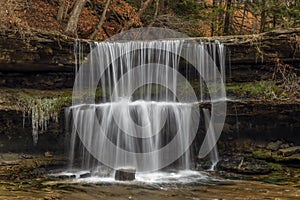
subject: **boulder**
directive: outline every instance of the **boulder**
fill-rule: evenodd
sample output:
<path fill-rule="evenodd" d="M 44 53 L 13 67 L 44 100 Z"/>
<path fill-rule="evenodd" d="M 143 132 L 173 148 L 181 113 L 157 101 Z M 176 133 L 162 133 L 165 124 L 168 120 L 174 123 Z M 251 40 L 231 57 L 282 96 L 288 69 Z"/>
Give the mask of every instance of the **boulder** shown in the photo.
<path fill-rule="evenodd" d="M 87 173 L 80 174 L 79 178 L 86 178 L 91 177 L 91 173 L 89 172 L 85 172 Z"/>
<path fill-rule="evenodd" d="M 283 144 L 283 142 L 279 140 L 278 140 L 274 142 L 270 142 L 267 146 L 266 148 L 269 150 L 276 151 L 278 150 L 281 144 Z"/>
<path fill-rule="evenodd" d="M 124 168 L 120 168 L 115 171 L 115 180 L 124 181 L 131 181 L 135 179 L 135 177 L 136 169 L 133 167 L 122 167 Z"/>
<path fill-rule="evenodd" d="M 281 149 L 285 149 L 290 147 L 291 146 L 287 143 L 282 143 L 284 144 L 281 144 L 279 148 Z"/>
<path fill-rule="evenodd" d="M 198 164 L 196 165 L 196 169 L 200 171 L 204 170 L 208 170 L 211 169 L 211 168 L 213 164 L 210 160 L 202 160 L 198 161 Z"/>

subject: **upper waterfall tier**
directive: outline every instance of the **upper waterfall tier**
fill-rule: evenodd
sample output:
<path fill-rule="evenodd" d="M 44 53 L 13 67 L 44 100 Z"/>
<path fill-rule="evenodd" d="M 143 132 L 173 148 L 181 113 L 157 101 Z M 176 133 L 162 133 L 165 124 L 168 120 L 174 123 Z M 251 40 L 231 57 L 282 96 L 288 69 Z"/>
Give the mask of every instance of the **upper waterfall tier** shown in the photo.
<path fill-rule="evenodd" d="M 181 101 L 188 102 L 209 99 L 217 99 L 225 95 L 220 92 L 218 85 L 225 83 L 225 47 L 217 41 L 210 43 L 199 43 L 189 40 L 159 40 L 155 41 L 108 42 L 92 43 L 90 53 L 86 61 L 82 61 L 80 57 L 77 57 L 78 68 L 74 89 L 75 95 L 83 92 L 90 97 L 85 99 L 95 98 L 90 94 L 94 94 L 97 88 L 101 89 L 101 102 L 106 102 L 117 101 L 121 98 L 126 98 L 161 101 Z M 192 78 L 198 81 L 199 91 L 194 91 L 193 86 L 189 83 Z M 178 71 L 179 66 L 184 64 L 187 65 L 185 72 Z M 80 43 L 77 48 L 80 52 Z"/>

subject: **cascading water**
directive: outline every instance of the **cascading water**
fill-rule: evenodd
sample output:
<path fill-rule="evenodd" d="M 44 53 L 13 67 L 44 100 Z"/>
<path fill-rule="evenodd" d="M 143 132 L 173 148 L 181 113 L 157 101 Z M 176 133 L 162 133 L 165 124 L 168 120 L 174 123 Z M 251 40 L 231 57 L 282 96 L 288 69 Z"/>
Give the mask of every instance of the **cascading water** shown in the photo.
<path fill-rule="evenodd" d="M 210 140 L 210 145 L 213 146 L 213 147 L 209 155 L 210 156 L 210 160 L 212 164 L 210 170 L 214 170 L 216 165 L 217 164 L 219 160 L 219 156 L 218 152 L 217 145 L 213 145 L 216 144 L 216 140 L 214 131 L 213 127 L 210 127 L 209 125 L 210 117 L 211 119 L 210 113 L 208 109 L 204 108 L 203 111 L 204 118 L 205 124 L 205 126 L 207 130 L 207 132 L 210 137 L 209 142 Z"/>
<path fill-rule="evenodd" d="M 204 43 L 193 43 L 183 40 L 159 40 L 155 41 L 107 42 L 94 43 L 90 45 L 90 53 L 87 61 L 80 65 L 74 87 L 73 98 L 73 105 L 65 112 L 72 129 L 70 153 L 72 161 L 79 151 L 81 160 L 81 169 L 94 169 L 100 164 L 107 165 L 112 168 L 117 168 L 127 166 L 132 166 L 141 172 L 158 170 L 170 166 L 179 169 L 191 169 L 193 165 L 191 152 L 189 148 L 197 133 L 201 114 L 198 102 L 207 102 L 219 101 L 214 93 L 218 93 L 220 89 L 219 83 L 223 83 L 225 79 L 224 46 L 218 42 Z M 186 73 L 181 74 L 179 68 L 187 61 L 197 65 L 200 73 L 197 77 L 193 77 Z M 197 79 L 199 89 L 195 92 L 188 80 Z M 212 70 L 216 62 L 222 76 L 218 76 L 217 70 Z M 209 120 L 209 110 L 204 111 L 205 120 Z M 208 149 L 212 150 L 215 143 L 209 143 Z M 207 132 L 214 135 L 213 131 Z M 216 137 L 208 137 L 209 140 Z M 82 147 L 78 152 L 78 146 Z"/>

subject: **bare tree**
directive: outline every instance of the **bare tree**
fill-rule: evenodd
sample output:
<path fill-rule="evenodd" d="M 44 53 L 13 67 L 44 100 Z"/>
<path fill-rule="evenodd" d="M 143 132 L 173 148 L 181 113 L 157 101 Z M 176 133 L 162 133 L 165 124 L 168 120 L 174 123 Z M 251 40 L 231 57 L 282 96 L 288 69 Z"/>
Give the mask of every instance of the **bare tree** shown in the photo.
<path fill-rule="evenodd" d="M 266 6 L 266 0 L 262 0 L 261 5 L 261 17 L 260 28 L 259 32 L 264 32 L 267 18 L 266 8 L 267 4 Z"/>
<path fill-rule="evenodd" d="M 70 35 L 76 35 L 77 28 L 80 15 L 85 4 L 87 0 L 77 0 L 75 3 L 74 7 L 71 13 L 71 15 L 68 22 L 67 26 L 65 30 L 66 33 Z"/>
<path fill-rule="evenodd" d="M 157 18 L 159 9 L 159 2 L 161 1 L 157 0 L 155 2 L 155 10 L 153 18 L 150 24 L 149 25 L 149 26 L 153 26 L 154 23 Z"/>
<path fill-rule="evenodd" d="M 224 22 L 224 29 L 223 33 L 226 35 L 228 35 L 230 31 L 230 27 L 231 15 L 231 8 L 232 0 L 227 0 L 226 3 L 226 10 Z"/>
<path fill-rule="evenodd" d="M 152 2 L 154 0 L 146 0 L 142 7 L 140 9 L 135 16 L 125 23 L 125 24 L 121 30 L 122 31 L 128 30 L 133 24 L 136 19 L 141 17 L 141 16 Z"/>
<path fill-rule="evenodd" d="M 64 0 L 59 0 L 59 7 L 57 15 L 57 20 L 60 21 L 63 19 L 65 6 L 66 1 Z"/>
<path fill-rule="evenodd" d="M 106 18 L 106 13 L 111 1 L 112 0 L 107 0 L 104 10 L 103 10 L 101 18 L 98 25 L 97 26 L 97 27 L 92 34 L 91 33 L 90 39 L 94 39 L 99 31 L 101 30 L 104 22 Z"/>
<path fill-rule="evenodd" d="M 211 26 L 211 36 L 214 36 L 215 30 L 215 25 L 217 20 L 217 16 L 216 13 L 215 13 L 213 19 L 212 17 Z M 212 3 L 212 10 L 215 12 L 218 10 L 216 8 L 217 4 L 217 0 L 213 0 Z"/>

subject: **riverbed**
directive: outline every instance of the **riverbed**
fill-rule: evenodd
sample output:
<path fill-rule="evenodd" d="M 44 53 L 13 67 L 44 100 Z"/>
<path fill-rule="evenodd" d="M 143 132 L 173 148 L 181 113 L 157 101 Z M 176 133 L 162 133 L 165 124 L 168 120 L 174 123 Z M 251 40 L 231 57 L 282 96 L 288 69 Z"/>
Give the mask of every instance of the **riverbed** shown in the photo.
<path fill-rule="evenodd" d="M 298 199 L 300 196 L 300 185 L 278 185 L 265 183 L 254 181 L 236 181 L 228 180 L 216 183 L 212 183 L 188 185 L 163 185 L 144 184 L 100 183 L 95 184 L 77 183 L 66 181 L 44 181 L 40 180 L 32 180 L 28 182 L 24 181 L 19 183 L 7 182 L 0 182 L 0 199 L 172 199 L 176 200 L 183 199 L 189 199 L 193 200 L 202 199 Z"/>

